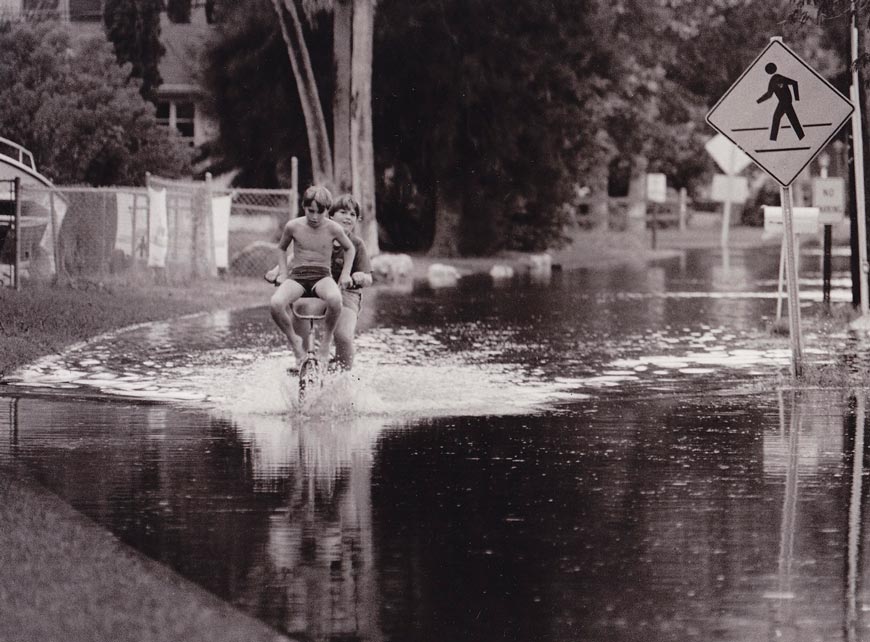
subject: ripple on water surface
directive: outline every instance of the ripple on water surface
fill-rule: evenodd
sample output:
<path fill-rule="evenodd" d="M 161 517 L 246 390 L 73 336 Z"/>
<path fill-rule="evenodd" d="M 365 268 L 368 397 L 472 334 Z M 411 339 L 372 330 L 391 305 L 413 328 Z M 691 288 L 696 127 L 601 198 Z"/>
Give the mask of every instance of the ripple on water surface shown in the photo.
<path fill-rule="evenodd" d="M 303 412 L 312 415 L 363 415 L 420 416 L 516 414 L 604 395 L 701 391 L 730 385 L 756 377 L 773 376 L 789 366 L 790 354 L 787 340 L 753 328 L 716 327 L 702 323 L 693 326 L 667 325 L 646 331 L 609 334 L 577 324 L 547 326 L 483 320 L 404 326 L 398 323 L 367 328 L 357 337 L 357 357 L 353 373 L 328 376 L 321 392 L 299 407 L 295 379 L 284 371 L 293 359 L 282 346 L 266 312 L 259 309 L 233 314 L 224 312 L 191 316 L 169 323 L 143 324 L 97 338 L 24 367 L 6 382 L 14 385 L 157 401 L 200 402 L 239 414 L 274 415 Z M 822 348 L 804 351 L 811 359 L 827 353 Z"/>

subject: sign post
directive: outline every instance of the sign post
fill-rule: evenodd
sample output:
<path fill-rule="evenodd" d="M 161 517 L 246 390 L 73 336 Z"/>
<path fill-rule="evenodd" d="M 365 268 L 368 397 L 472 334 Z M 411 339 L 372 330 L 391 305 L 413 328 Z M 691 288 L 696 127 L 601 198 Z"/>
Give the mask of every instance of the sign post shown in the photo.
<path fill-rule="evenodd" d="M 777 37 L 772 40 L 707 114 L 706 120 L 715 129 L 739 147 L 758 165 L 780 184 L 786 254 L 786 276 L 789 306 L 789 327 L 792 352 L 792 375 L 799 378 L 802 374 L 802 346 L 799 299 L 793 224 L 792 183 L 800 173 L 837 133 L 852 113 L 853 105 Z"/>
<path fill-rule="evenodd" d="M 813 205 L 819 208 L 819 222 L 824 229 L 822 271 L 823 275 L 823 302 L 830 308 L 832 234 L 832 226 L 841 223 L 845 216 L 845 188 L 844 179 L 837 177 L 828 178 L 828 167 L 830 160 L 827 154 L 823 154 L 819 157 L 820 171 L 821 176 L 813 180 Z"/>
<path fill-rule="evenodd" d="M 740 189 L 735 183 L 735 176 L 753 161 L 733 143 L 721 134 L 717 134 L 705 144 L 705 148 L 725 174 L 725 184 L 722 196 L 723 210 L 722 228 L 720 241 L 723 247 L 727 246 L 729 237 L 731 205 L 733 201 L 735 191 Z M 714 176 L 714 186 L 716 181 Z"/>

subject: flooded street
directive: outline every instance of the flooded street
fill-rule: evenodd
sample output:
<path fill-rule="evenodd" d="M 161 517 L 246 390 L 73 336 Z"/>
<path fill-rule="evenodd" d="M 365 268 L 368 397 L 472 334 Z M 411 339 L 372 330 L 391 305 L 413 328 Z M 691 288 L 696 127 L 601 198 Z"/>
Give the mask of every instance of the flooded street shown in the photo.
<path fill-rule="evenodd" d="M 366 296 L 353 375 L 332 376 L 313 402 L 300 408 L 283 370 L 290 362 L 264 307 L 139 326 L 83 344 L 22 369 L 0 389 L 0 463 L 24 463 L 40 482 L 126 543 L 283 633 L 310 640 L 825 640 L 867 640 L 870 568 L 866 553 L 867 482 L 864 393 L 785 386 L 790 356 L 788 340 L 767 331 L 776 313 L 778 247 L 721 253 L 700 250 L 652 266 L 555 273 L 547 280 L 517 279 L 496 287 L 484 277 L 464 278 L 457 289 L 378 290 Z M 811 365 L 835 361 L 845 354 L 859 367 L 866 363 L 867 339 L 822 332 L 809 321 L 804 330 L 804 355 Z M 807 303 L 821 300 L 819 257 L 802 258 L 802 297 Z M 850 300 L 847 258 L 834 263 L 834 301 Z"/>

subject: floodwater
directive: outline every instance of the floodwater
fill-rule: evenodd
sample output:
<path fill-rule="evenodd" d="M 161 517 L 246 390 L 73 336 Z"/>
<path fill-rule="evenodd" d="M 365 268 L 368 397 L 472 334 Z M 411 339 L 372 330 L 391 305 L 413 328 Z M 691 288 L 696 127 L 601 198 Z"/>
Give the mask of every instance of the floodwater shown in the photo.
<path fill-rule="evenodd" d="M 283 371 L 289 361 L 264 308 L 189 317 L 175 322 L 148 324 L 96 339 L 23 369 L 0 388 L 0 460 L 24 462 L 41 482 L 130 545 L 282 632 L 309 640 L 735 640 L 861 640 L 868 635 L 870 565 L 866 555 L 865 392 L 788 387 L 789 341 L 767 331 L 776 309 L 778 251 L 773 249 L 721 252 L 698 251 L 648 267 L 567 272 L 493 285 L 488 278 L 465 278 L 456 289 L 375 290 L 367 296 L 353 374 L 330 378 L 321 394 L 301 408 Z M 831 335 L 806 324 L 803 341 L 807 363 L 866 363 L 867 341 L 849 334 Z M 818 258 L 803 257 L 801 292 L 805 302 L 821 299 Z M 833 300 L 850 298 L 846 261 L 835 259 Z"/>

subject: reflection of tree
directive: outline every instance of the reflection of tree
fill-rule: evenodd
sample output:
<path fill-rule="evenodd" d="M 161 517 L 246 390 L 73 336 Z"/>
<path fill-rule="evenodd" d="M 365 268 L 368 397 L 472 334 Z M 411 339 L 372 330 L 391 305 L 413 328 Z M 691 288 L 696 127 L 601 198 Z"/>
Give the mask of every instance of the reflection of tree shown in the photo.
<path fill-rule="evenodd" d="M 265 421 L 259 416 L 256 421 L 238 424 L 243 435 L 250 438 L 251 461 L 258 488 L 274 489 L 277 484 L 286 486 L 285 503 L 271 514 L 262 566 L 251 568 L 256 578 L 248 577 L 248 594 L 243 598 L 260 617 L 291 633 L 315 640 L 335 638 L 377 640 L 382 638 L 377 627 L 371 528 L 371 446 L 381 426 L 379 421 L 351 419 L 332 425 L 326 422 L 298 422 L 298 427 L 279 420 Z"/>

